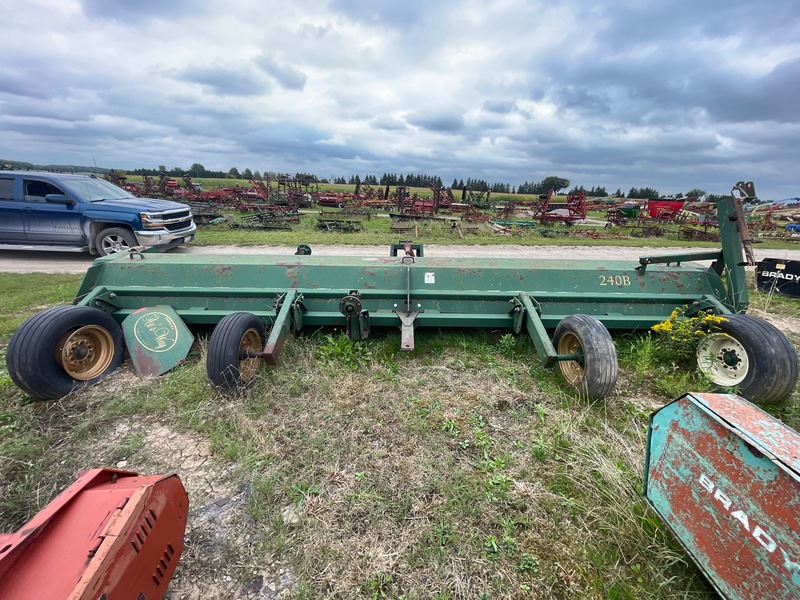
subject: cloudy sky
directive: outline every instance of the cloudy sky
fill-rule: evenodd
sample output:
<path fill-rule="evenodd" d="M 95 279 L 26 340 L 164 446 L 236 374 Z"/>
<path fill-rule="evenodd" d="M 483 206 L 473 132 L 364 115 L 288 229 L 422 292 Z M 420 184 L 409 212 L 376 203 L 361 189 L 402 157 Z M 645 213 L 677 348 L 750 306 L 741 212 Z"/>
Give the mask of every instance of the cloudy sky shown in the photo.
<path fill-rule="evenodd" d="M 322 177 L 414 172 L 440 176 L 445 183 L 470 177 L 516 185 L 555 174 L 585 187 L 604 186 L 610 191 L 650 186 L 667 195 L 695 188 L 726 194 L 737 180 L 754 180 L 760 198 L 774 199 L 800 195 L 800 0 L 541 0 L 295 0 L 25 0 L 0 0 L 0 57 L 0 159 L 124 168 L 188 167 L 197 161 L 207 168 L 314 173 Z"/>

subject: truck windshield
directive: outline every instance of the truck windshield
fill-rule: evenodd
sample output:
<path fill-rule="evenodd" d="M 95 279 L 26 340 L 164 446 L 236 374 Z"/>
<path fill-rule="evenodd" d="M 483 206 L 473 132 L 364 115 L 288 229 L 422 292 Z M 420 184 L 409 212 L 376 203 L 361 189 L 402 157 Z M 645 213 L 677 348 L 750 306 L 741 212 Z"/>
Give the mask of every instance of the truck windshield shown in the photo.
<path fill-rule="evenodd" d="M 61 181 L 62 184 L 75 194 L 92 202 L 107 200 L 130 198 L 132 197 L 130 193 L 104 180 L 87 177 L 79 180 L 69 180 Z"/>

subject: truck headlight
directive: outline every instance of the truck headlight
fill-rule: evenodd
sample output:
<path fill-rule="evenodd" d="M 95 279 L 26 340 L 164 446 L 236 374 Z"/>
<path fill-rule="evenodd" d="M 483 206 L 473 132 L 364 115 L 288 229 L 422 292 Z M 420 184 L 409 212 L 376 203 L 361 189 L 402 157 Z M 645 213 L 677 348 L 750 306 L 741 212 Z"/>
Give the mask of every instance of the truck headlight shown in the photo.
<path fill-rule="evenodd" d="M 148 213 L 140 213 L 140 217 L 142 222 L 143 229 L 159 229 L 163 227 L 163 223 L 160 216 L 152 215 Z"/>

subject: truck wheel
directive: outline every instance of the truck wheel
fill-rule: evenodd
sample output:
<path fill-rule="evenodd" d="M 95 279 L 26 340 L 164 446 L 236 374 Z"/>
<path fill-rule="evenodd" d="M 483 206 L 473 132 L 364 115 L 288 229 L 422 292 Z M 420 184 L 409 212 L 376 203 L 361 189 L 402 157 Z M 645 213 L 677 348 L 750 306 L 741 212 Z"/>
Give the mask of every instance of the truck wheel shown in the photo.
<path fill-rule="evenodd" d="M 137 245 L 136 240 L 132 232 L 126 229 L 113 227 L 102 230 L 95 238 L 95 245 L 99 254 L 103 256 L 127 250 Z"/>
<path fill-rule="evenodd" d="M 735 388 L 737 393 L 754 402 L 771 405 L 779 404 L 791 395 L 798 381 L 798 361 L 796 351 L 792 344 L 780 330 L 766 321 L 746 315 L 724 315 L 724 321 L 718 325 L 719 330 L 708 334 L 699 345 L 696 356 L 698 369 L 708 377 L 714 385 L 723 388 Z"/>
<path fill-rule="evenodd" d="M 603 399 L 610 395 L 616 384 L 618 373 L 617 355 L 613 341 L 608 331 L 599 320 L 589 315 L 575 314 L 566 317 L 559 322 L 554 335 L 554 344 L 559 354 L 579 354 L 578 360 L 558 361 L 558 367 L 563 377 L 581 396 L 594 400 Z"/>
<path fill-rule="evenodd" d="M 124 344 L 121 328 L 111 316 L 98 309 L 84 306 L 63 306 L 44 310 L 25 321 L 13 334 L 7 349 L 7 365 L 10 377 L 20 388 L 37 399 L 46 400 L 61 398 L 80 386 L 94 384 L 115 370 L 123 360 Z"/>
<path fill-rule="evenodd" d="M 260 358 L 247 358 L 248 352 L 262 352 L 265 344 L 265 324 L 261 319 L 250 313 L 240 312 L 227 315 L 215 327 L 210 338 L 207 356 L 207 375 L 213 387 L 223 391 L 229 391 L 252 384 L 260 365 Z"/>

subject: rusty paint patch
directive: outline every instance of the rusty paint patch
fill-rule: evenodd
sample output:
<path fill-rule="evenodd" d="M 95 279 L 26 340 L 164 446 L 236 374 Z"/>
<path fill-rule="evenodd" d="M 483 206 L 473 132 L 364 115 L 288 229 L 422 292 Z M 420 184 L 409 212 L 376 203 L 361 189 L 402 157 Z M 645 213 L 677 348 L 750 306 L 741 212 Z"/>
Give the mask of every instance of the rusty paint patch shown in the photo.
<path fill-rule="evenodd" d="M 719 592 L 726 598 L 796 598 L 800 593 L 800 476 L 796 468 L 800 449 L 800 435 L 738 396 L 727 394 L 691 394 L 667 405 L 652 415 L 648 441 L 648 467 L 645 477 L 646 499 L 667 524 Z"/>

